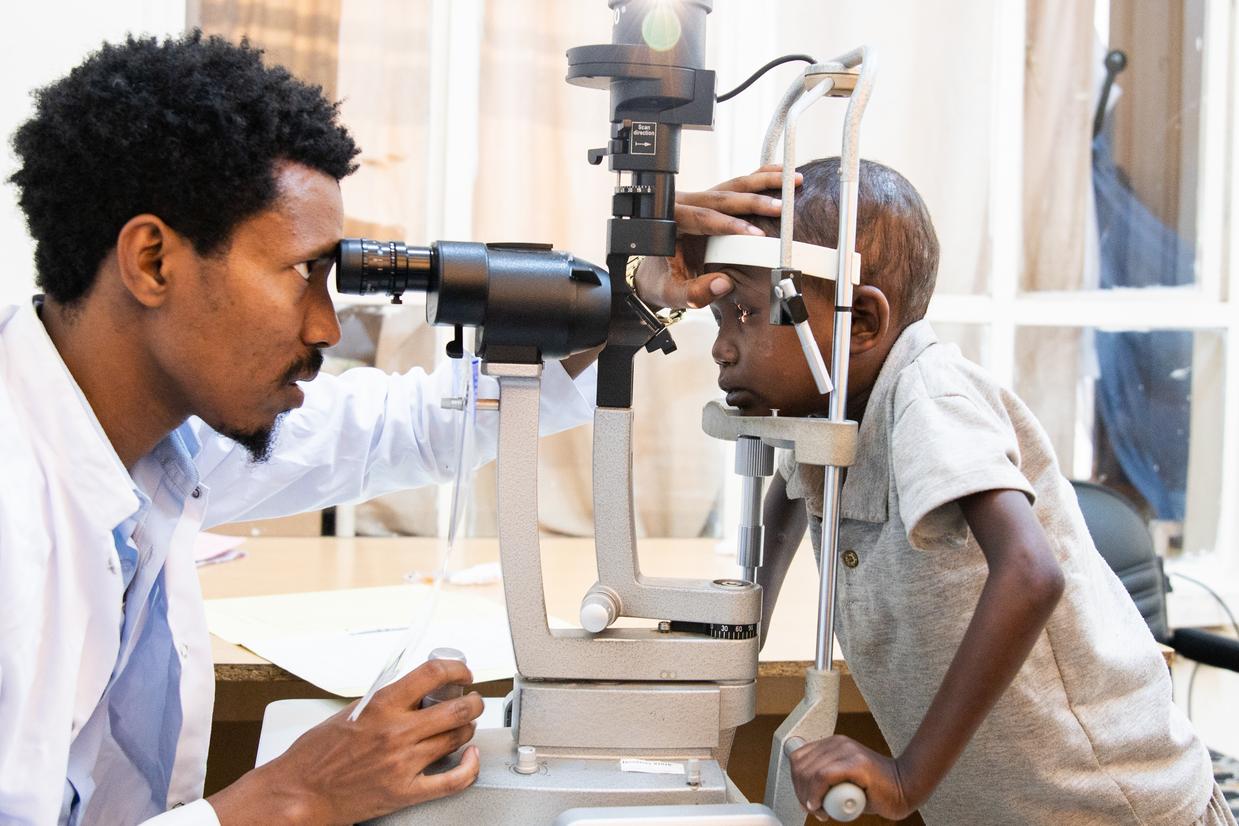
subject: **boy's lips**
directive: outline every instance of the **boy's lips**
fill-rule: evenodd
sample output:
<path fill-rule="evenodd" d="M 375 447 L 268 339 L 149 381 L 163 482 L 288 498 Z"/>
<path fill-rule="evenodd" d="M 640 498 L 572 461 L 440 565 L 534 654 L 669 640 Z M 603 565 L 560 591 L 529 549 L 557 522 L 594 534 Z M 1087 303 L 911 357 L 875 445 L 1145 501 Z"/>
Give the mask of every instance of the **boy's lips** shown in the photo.
<path fill-rule="evenodd" d="M 725 392 L 725 401 L 728 406 L 738 408 L 743 408 L 754 401 L 754 394 L 746 388 L 738 387 L 724 387 L 719 388 Z"/>

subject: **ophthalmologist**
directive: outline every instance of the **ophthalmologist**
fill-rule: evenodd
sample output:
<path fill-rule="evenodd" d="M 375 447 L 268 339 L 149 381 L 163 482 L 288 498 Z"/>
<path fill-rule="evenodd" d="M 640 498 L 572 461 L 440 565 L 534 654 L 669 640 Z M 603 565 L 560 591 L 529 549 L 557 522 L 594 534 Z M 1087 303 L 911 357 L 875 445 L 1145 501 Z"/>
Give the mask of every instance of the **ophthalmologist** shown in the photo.
<path fill-rule="evenodd" d="M 355 723 L 342 714 L 305 734 L 285 754 L 203 801 L 202 796 L 213 696 L 212 657 L 191 547 L 196 532 L 214 524 L 300 512 L 442 480 L 449 470 L 450 420 L 438 407 L 450 384 L 448 371 L 387 375 L 371 368 L 315 377 L 325 349 L 340 338 L 323 263 L 343 233 L 339 180 L 353 171 L 357 148 L 321 91 L 261 62 L 259 51 L 195 33 L 170 40 L 139 39 L 102 47 L 64 78 L 37 92 L 34 116 L 13 137 L 19 165 L 11 178 L 36 245 L 35 266 L 42 295 L 0 314 L 0 824 L 135 824 L 350 823 L 460 791 L 477 776 L 477 751 L 468 749 L 457 769 L 427 776 L 424 767 L 469 741 L 482 705 L 476 694 L 418 711 L 420 697 L 443 684 L 472 682 L 464 665 L 428 663 L 382 690 Z M 765 170 L 680 199 L 676 217 L 684 233 L 742 233 L 748 225 L 735 215 L 778 214 L 777 202 L 754 193 L 778 185 L 778 171 Z M 572 427 L 590 416 L 589 373 L 582 359 L 545 365 L 541 432 Z M 704 305 L 731 286 L 720 274 L 699 275 L 681 263 L 650 269 L 641 294 L 664 306 Z M 494 451 L 494 429 L 478 434 L 483 452 Z"/>

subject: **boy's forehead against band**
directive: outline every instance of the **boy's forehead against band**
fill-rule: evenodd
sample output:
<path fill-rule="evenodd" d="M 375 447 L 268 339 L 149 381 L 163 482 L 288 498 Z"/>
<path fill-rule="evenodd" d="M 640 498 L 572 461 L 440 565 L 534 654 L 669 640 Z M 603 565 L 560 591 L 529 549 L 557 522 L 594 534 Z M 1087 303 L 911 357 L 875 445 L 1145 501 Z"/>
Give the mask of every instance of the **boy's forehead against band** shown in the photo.
<path fill-rule="evenodd" d="M 781 243 L 780 238 L 741 235 L 711 236 L 707 242 L 704 262 L 706 271 L 715 270 L 727 266 L 745 266 L 773 269 L 780 265 Z M 792 266 L 806 275 L 834 281 L 838 271 L 838 254 L 836 249 L 793 240 Z M 859 284 L 861 267 L 860 255 L 854 253 L 852 273 L 853 284 Z"/>

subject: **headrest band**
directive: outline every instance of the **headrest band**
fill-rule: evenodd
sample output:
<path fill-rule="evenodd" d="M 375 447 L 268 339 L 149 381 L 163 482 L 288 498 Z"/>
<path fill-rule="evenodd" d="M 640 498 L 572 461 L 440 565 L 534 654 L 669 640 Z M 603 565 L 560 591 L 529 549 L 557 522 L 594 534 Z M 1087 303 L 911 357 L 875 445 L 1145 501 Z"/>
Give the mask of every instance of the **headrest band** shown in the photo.
<path fill-rule="evenodd" d="M 766 236 L 726 235 L 710 237 L 707 242 L 705 257 L 705 267 L 707 271 L 724 266 L 748 266 L 772 269 L 779 267 L 781 252 L 781 242 L 779 238 Z M 793 241 L 792 266 L 806 275 L 833 280 L 838 276 L 838 252 L 832 248 L 797 241 Z M 861 263 L 859 254 L 853 253 L 852 284 L 860 284 Z"/>

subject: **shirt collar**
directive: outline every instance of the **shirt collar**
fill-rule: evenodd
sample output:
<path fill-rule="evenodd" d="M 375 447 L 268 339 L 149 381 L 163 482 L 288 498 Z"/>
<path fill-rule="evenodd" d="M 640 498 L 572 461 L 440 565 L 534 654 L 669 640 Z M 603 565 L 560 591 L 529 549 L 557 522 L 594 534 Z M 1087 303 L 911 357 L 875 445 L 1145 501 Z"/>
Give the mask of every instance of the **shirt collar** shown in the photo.
<path fill-rule="evenodd" d="M 40 452 L 50 453 L 59 472 L 58 482 L 72 492 L 72 499 L 110 531 L 139 510 L 140 500 L 133 480 L 115 451 L 88 402 L 47 333 L 37 313 L 36 301 L 16 309 L 8 322 L 0 327 L 7 388 L 15 404 L 26 409 L 37 428 L 31 429 L 31 438 L 41 445 Z"/>
<path fill-rule="evenodd" d="M 170 433 L 156 445 L 154 449 L 135 464 L 132 475 L 141 490 L 152 495 L 161 481 L 171 486 L 182 500 L 190 495 L 199 484 L 199 472 L 193 460 L 199 449 L 199 443 L 187 421 Z"/>
<path fill-rule="evenodd" d="M 894 388 L 900 373 L 927 349 L 939 342 L 928 321 L 922 319 L 905 328 L 890 350 L 874 384 L 859 427 L 855 463 L 849 467 L 842 493 L 841 513 L 843 518 L 875 523 L 887 522 L 889 511 L 890 436 Z"/>

